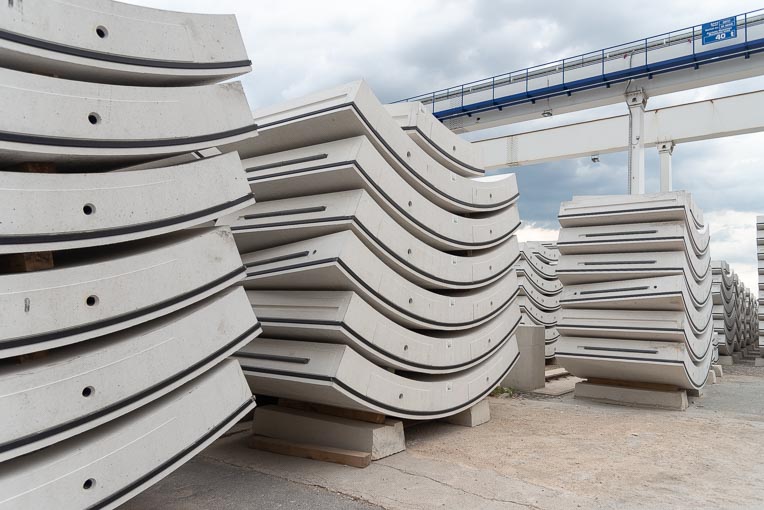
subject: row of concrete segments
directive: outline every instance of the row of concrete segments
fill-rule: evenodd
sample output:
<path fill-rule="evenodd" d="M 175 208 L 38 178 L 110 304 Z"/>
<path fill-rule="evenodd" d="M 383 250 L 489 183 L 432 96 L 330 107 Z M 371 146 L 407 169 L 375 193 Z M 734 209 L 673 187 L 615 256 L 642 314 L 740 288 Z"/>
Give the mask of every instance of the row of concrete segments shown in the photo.
<path fill-rule="evenodd" d="M 631 382 L 694 390 L 701 388 L 706 382 L 714 353 L 712 310 L 712 272 L 709 251 L 710 234 L 701 212 L 688 193 L 682 191 L 648 195 L 575 197 L 561 205 L 559 219 L 561 226 L 558 243 L 560 253 L 557 274 L 564 287 L 560 300 L 561 308 L 558 326 L 561 335 L 556 354 L 558 362 L 573 374 L 590 380 Z"/>
<path fill-rule="evenodd" d="M 7 2 L 0 17 L 0 178 L 0 318 L 0 508 L 109 508 L 119 505 L 181 465 L 255 406 L 234 352 L 254 392 L 407 418 L 430 419 L 453 415 L 481 401 L 519 360 L 515 332 L 521 319 L 514 263 L 519 259 L 517 195 L 515 176 L 483 177 L 480 154 L 415 104 L 382 106 L 363 82 L 349 84 L 252 114 L 240 83 L 213 84 L 250 70 L 234 18 L 166 12 L 99 0 L 60 3 L 46 0 L 34 3 Z"/>
<path fill-rule="evenodd" d="M 520 258 L 516 266 L 519 289 L 519 301 L 523 325 L 544 327 L 545 336 L 545 358 L 549 363 L 554 359 L 559 333 L 556 328 L 560 308 L 559 299 L 562 289 L 562 284 L 557 276 L 557 265 L 560 253 L 554 243 L 524 242 L 520 244 Z"/>
<path fill-rule="evenodd" d="M 719 356 L 732 356 L 734 352 L 747 351 L 749 347 L 758 350 L 759 323 L 758 308 L 758 301 L 726 261 L 712 261 L 712 282 L 713 316 L 714 329 L 719 340 L 718 345 Z"/>
<path fill-rule="evenodd" d="M 758 331 L 758 346 L 764 345 L 764 258 L 764 216 L 757 216 L 757 234 L 756 238 L 757 242 L 758 279 L 758 311 L 757 315 L 759 328 Z"/>
<path fill-rule="evenodd" d="M 35 1 L 8 0 L 0 8 L 0 250 L 0 509 L 114 508 L 176 469 L 250 412 L 256 403 L 237 362 L 228 358 L 262 332 L 243 289 L 235 285 L 247 274 L 229 228 L 209 226 L 217 219 L 255 203 L 239 158 L 235 153 L 207 158 L 205 153 L 231 125 L 251 139 L 257 132 L 239 83 L 199 87 L 245 73 L 251 68 L 233 16 L 203 16 L 161 11 L 101 0 Z M 104 171 L 192 150 L 199 151 L 184 164 L 113 172 Z"/>

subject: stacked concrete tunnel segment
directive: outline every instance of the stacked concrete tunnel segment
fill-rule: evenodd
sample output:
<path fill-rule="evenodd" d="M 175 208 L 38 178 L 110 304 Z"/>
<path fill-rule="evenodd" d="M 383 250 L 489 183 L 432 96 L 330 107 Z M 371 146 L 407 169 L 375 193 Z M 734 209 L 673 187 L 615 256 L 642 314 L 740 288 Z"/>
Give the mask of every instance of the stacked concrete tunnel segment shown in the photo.
<path fill-rule="evenodd" d="M 516 266 L 519 288 L 519 303 L 523 318 L 523 324 L 543 327 L 545 332 L 545 359 L 550 360 L 554 359 L 559 333 L 556 328 L 560 306 L 559 298 L 563 288 L 556 271 L 559 253 L 555 245 L 545 245 L 540 242 L 525 242 L 520 244 L 520 258 Z"/>
<path fill-rule="evenodd" d="M 257 135 L 240 83 L 213 84 L 250 70 L 234 17 L 190 15 L 97 0 L 62 3 L 45 0 L 38 2 L 8 2 L 0 19 L 0 109 L 0 317 L 0 505 L 4 508 L 115 508 L 179 467 L 251 411 L 255 403 L 239 365 L 228 358 L 262 332 L 245 292 L 238 285 L 247 275 L 231 231 L 212 222 L 255 203 L 239 155 L 214 146 Z"/>
<path fill-rule="evenodd" d="M 758 305 L 750 290 L 745 286 L 734 271 L 726 261 L 712 261 L 713 283 L 712 289 L 714 330 L 720 338 L 719 347 L 719 355 L 730 356 L 751 346 L 758 347 L 758 330 L 759 326 L 758 311 Z"/>
<path fill-rule="evenodd" d="M 712 274 L 709 246 L 710 236 L 701 211 L 686 191 L 648 195 L 577 197 L 561 205 L 559 218 L 561 226 L 558 245 L 561 254 L 557 271 L 564 288 L 560 299 L 561 309 L 558 326 L 561 335 L 556 355 L 558 362 L 574 375 L 585 378 L 660 384 L 682 389 L 698 389 L 706 383 L 712 356 L 713 327 Z"/>
<path fill-rule="evenodd" d="M 764 216 L 757 216 L 757 222 L 756 239 L 757 247 L 758 277 L 757 322 L 759 327 L 758 332 L 758 346 L 764 345 L 764 258 Z"/>
<path fill-rule="evenodd" d="M 515 176 L 483 177 L 471 155 L 459 151 L 466 143 L 426 116 L 400 119 L 378 101 L 365 83 L 356 82 L 253 113 L 259 136 L 233 145 L 240 152 L 257 203 L 217 221 L 230 226 L 248 272 L 243 285 L 264 328 L 264 336 L 236 353 L 254 393 L 379 413 L 396 418 L 431 419 L 453 415 L 475 404 L 497 386 L 519 358 L 515 334 L 522 317 L 517 303 L 518 285 L 513 265 L 520 259 L 514 231 L 519 227 Z M 409 121 L 415 129 L 404 129 Z"/>

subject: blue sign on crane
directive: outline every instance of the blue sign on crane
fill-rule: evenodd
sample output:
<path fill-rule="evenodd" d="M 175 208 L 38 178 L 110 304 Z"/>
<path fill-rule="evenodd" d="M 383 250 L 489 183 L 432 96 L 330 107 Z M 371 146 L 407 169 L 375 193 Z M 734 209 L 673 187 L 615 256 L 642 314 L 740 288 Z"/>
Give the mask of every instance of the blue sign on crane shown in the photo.
<path fill-rule="evenodd" d="M 723 41 L 737 37 L 736 15 L 735 16 L 707 23 L 702 25 L 702 44 L 704 45 Z"/>

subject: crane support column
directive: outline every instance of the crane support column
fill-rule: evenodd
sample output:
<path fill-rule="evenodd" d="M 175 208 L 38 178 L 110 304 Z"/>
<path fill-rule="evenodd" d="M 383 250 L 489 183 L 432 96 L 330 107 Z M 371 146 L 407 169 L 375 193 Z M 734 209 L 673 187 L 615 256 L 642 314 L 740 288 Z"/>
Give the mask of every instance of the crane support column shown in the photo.
<path fill-rule="evenodd" d="M 628 175 L 629 179 L 628 188 L 630 194 L 645 194 L 645 167 L 644 144 L 645 108 L 647 100 L 647 96 L 642 90 L 626 93 L 626 100 L 629 111 L 629 137 L 628 160 Z"/>
<path fill-rule="evenodd" d="M 675 145 L 673 141 L 662 142 L 657 145 L 660 161 L 660 191 L 665 192 L 672 191 L 672 163 L 671 158 Z"/>

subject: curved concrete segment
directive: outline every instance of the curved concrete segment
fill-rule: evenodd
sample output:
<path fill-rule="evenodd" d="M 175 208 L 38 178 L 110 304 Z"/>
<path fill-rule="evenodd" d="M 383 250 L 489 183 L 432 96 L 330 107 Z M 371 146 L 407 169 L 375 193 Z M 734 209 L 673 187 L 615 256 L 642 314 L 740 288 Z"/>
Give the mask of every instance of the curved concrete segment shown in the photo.
<path fill-rule="evenodd" d="M 692 323 L 694 328 L 699 331 L 705 330 L 710 324 L 712 319 L 712 301 L 709 293 L 703 301 L 698 302 L 688 288 L 684 276 L 666 276 L 665 277 L 649 278 L 619 282 L 609 282 L 578 285 L 564 288 L 560 301 L 563 308 L 576 308 L 630 310 L 660 310 L 684 312 Z"/>
<path fill-rule="evenodd" d="M 684 312 L 670 311 L 566 309 L 560 313 L 557 328 L 561 334 L 567 337 L 609 338 L 616 344 L 628 350 L 631 340 L 659 341 L 683 343 L 687 348 L 693 362 L 699 362 L 709 355 L 712 342 L 713 330 L 710 326 L 698 331 Z"/>
<path fill-rule="evenodd" d="M 404 328 L 377 311 L 353 291 L 249 291 L 248 295 L 253 308 L 262 322 L 266 336 L 285 339 L 345 344 L 377 365 L 414 373 L 443 374 L 461 371 L 480 363 L 512 339 L 520 320 L 520 311 L 516 305 L 510 305 L 495 318 L 475 328 L 460 332 L 421 332 Z"/>
<path fill-rule="evenodd" d="M 379 102 L 365 82 L 354 82 L 310 95 L 278 105 L 255 111 L 253 115 L 259 129 L 259 137 L 236 145 L 236 149 L 244 156 L 261 155 L 358 136 L 366 136 L 392 168 L 422 194 L 446 210 L 465 213 L 497 210 L 515 201 L 516 193 L 502 180 L 481 181 L 464 177 L 443 166 L 412 141 Z"/>
<path fill-rule="evenodd" d="M 392 218 L 363 190 L 342 192 L 259 203 L 221 219 L 217 223 L 230 225 L 240 252 L 245 253 L 348 230 L 352 231 L 377 257 L 402 276 L 424 288 L 450 290 L 470 289 L 490 284 L 506 274 L 518 257 L 518 247 L 514 235 L 498 246 L 470 256 L 451 255 L 434 248 L 418 239 Z M 443 226 L 445 230 L 455 225 L 448 221 Z"/>
<path fill-rule="evenodd" d="M 563 257 L 557 268 L 558 276 L 564 285 L 573 285 L 619 281 L 626 283 L 634 283 L 642 279 L 676 275 L 682 277 L 696 301 L 704 302 L 711 293 L 712 285 L 710 266 L 699 275 L 694 271 L 698 268 L 688 263 L 686 256 L 680 252 L 637 252 L 629 253 L 570 255 Z M 710 257 L 706 256 L 702 259 L 697 259 L 703 268 L 703 259 L 707 262 Z"/>
<path fill-rule="evenodd" d="M 243 163 L 257 201 L 262 202 L 295 197 L 304 194 L 304 190 L 309 189 L 312 195 L 359 189 L 365 189 L 390 216 L 424 242 L 445 250 L 480 249 L 496 244 L 506 239 L 520 223 L 514 204 L 518 196 L 515 174 L 502 177 L 501 183 L 507 194 L 515 198 L 493 214 L 485 214 L 472 218 L 451 213 L 427 199 L 391 169 L 388 163 L 364 136 L 325 144 L 244 160 Z"/>
<path fill-rule="evenodd" d="M 564 228 L 560 231 L 558 243 L 559 250 L 566 255 L 601 253 L 622 253 L 656 251 L 684 251 L 689 262 L 702 257 L 705 269 L 701 274 L 710 269 L 710 258 L 706 258 L 710 241 L 710 235 L 707 225 L 701 229 L 688 228 L 685 222 L 666 221 L 653 223 L 637 223 L 625 225 L 604 225 Z"/>
<path fill-rule="evenodd" d="M 614 347 L 613 339 L 601 338 L 567 337 L 563 335 L 558 341 L 556 357 L 563 366 L 572 374 L 578 377 L 640 382 L 648 381 L 654 384 L 663 384 L 685 389 L 697 389 L 705 384 L 711 364 L 711 355 L 706 356 L 702 362 L 694 364 L 684 344 L 672 342 L 629 340 L 628 346 Z"/>
<path fill-rule="evenodd" d="M 249 72 L 251 66 L 234 16 L 184 13 L 149 8 L 108 0 L 40 0 L 25 2 L 11 0 L 0 17 L 0 58 L 4 67 L 76 80 L 141 85 L 190 85 L 220 81 Z"/>
<path fill-rule="evenodd" d="M 207 297 L 242 279 L 245 271 L 230 231 L 222 228 L 210 229 L 193 229 L 124 245 L 96 249 L 84 256 L 82 251 L 60 252 L 57 268 L 36 272 L 0 275 L 0 316 L 7 318 L 0 339 L 0 359 L 70 344 L 125 329 L 167 314 Z"/>
<path fill-rule="evenodd" d="M 157 482 L 182 465 L 224 433 L 254 407 L 253 399 L 236 361 L 228 360 L 163 397 L 113 421 L 44 449 L 0 464 L 0 506 L 12 510 L 42 509 L 55 508 L 63 510 L 89 508 L 113 509 Z"/>
<path fill-rule="evenodd" d="M 235 288 L 162 318 L 98 340 L 52 351 L 46 357 L 0 368 L 0 408 L 10 411 L 0 414 L 0 462 L 54 444 L 108 422 L 151 402 L 207 371 L 255 338 L 261 331 L 243 288 Z"/>
<path fill-rule="evenodd" d="M 0 168 L 17 163 L 41 161 L 67 166 L 94 164 L 118 165 L 206 149 L 252 137 L 258 134 L 240 83 L 174 88 L 148 88 L 86 83 L 24 73 L 0 68 L 0 160 Z"/>
<path fill-rule="evenodd" d="M 701 230 L 705 228 L 702 211 L 694 201 L 690 193 L 685 191 L 676 191 L 651 194 L 587 196 L 574 196 L 572 201 L 562 202 L 559 213 L 559 222 L 563 228 L 605 225 L 617 225 L 666 221 L 682 221 L 692 228 Z"/>
<path fill-rule="evenodd" d="M 481 364 L 449 376 L 401 376 L 377 366 L 346 345 L 283 340 L 261 339 L 252 342 L 235 356 L 240 363 L 254 393 L 369 411 L 403 419 L 435 419 L 455 414 L 470 407 L 490 393 L 515 364 L 519 356 L 515 336 Z"/>
<path fill-rule="evenodd" d="M 457 135 L 432 114 L 419 102 L 402 102 L 384 105 L 387 111 L 404 131 L 424 150 L 434 159 L 450 170 L 465 176 L 478 176 L 485 174 L 483 150 L 476 144 L 472 143 Z"/>
<path fill-rule="evenodd" d="M 440 294 L 419 287 L 392 270 L 359 240 L 351 230 L 256 252 L 241 255 L 248 274 L 244 284 L 248 289 L 271 290 L 351 290 L 360 294 L 379 311 L 398 323 L 410 328 L 456 330 L 474 327 L 495 317 L 511 303 L 517 293 L 517 281 L 513 272 L 492 284 L 470 291 L 448 294 Z"/>
<path fill-rule="evenodd" d="M 201 224 L 254 203 L 237 154 L 230 154 L 172 167 L 138 171 L 80 174 L 57 174 L 0 172 L 0 214 L 3 218 L 0 228 L 0 254 L 69 249 L 117 243 L 168 233 Z"/>

